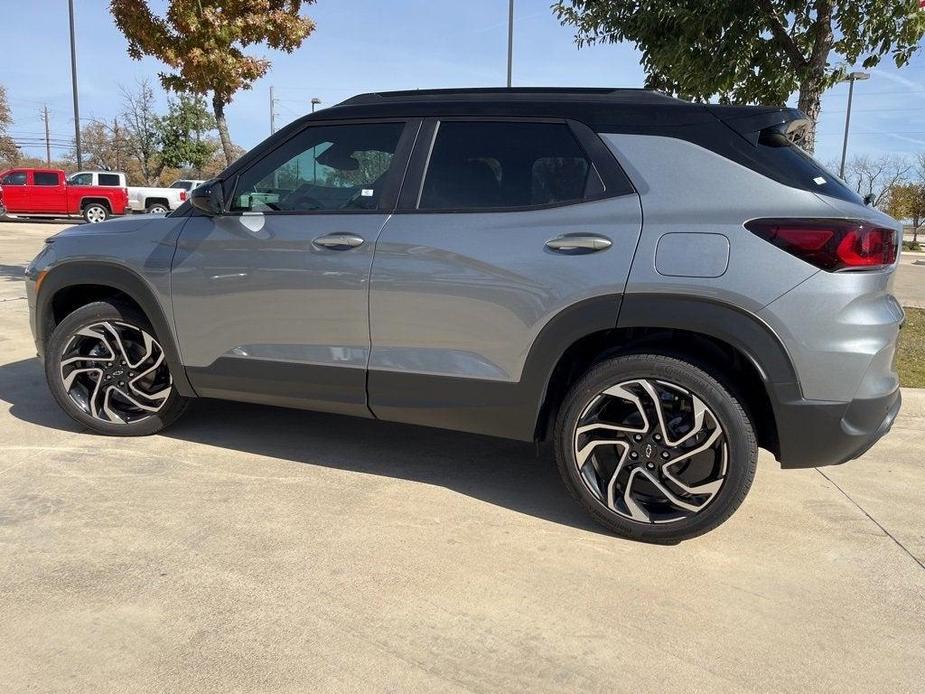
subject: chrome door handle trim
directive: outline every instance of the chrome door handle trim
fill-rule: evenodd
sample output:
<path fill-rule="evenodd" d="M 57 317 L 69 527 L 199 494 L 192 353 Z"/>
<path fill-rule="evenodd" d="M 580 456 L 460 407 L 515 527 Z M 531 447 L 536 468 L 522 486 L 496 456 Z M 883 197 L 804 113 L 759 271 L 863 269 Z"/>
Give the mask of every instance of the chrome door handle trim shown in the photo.
<path fill-rule="evenodd" d="M 337 232 L 317 237 L 312 241 L 313 245 L 324 248 L 334 250 L 347 250 L 361 246 L 365 241 L 361 236 L 347 232 Z"/>
<path fill-rule="evenodd" d="M 605 236 L 593 234 L 565 234 L 549 240 L 545 244 L 547 248 L 554 251 L 566 253 L 589 253 L 604 250 L 612 246 L 612 241 Z"/>

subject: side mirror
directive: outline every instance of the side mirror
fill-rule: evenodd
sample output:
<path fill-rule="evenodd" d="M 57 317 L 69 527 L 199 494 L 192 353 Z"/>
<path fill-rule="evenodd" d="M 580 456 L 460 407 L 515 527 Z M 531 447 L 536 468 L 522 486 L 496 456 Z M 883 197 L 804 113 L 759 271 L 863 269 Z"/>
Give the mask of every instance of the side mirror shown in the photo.
<path fill-rule="evenodd" d="M 865 205 L 869 206 L 873 204 L 876 198 L 873 194 L 868 194 L 864 196 L 863 200 Z"/>
<path fill-rule="evenodd" d="M 213 180 L 202 185 L 192 191 L 189 199 L 190 203 L 193 207 L 209 216 L 219 216 L 225 213 L 225 204 L 222 184 L 222 180 Z"/>

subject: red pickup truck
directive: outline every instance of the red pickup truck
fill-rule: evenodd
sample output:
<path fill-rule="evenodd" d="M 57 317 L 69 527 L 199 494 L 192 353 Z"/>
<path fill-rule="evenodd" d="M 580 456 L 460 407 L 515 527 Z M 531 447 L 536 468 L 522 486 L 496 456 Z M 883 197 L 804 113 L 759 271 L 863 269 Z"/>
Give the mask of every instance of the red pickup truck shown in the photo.
<path fill-rule="evenodd" d="M 19 217 L 69 217 L 82 216 L 87 222 L 95 223 L 104 221 L 111 216 L 125 214 L 128 203 L 127 188 L 71 184 L 66 178 L 64 171 L 51 169 L 16 168 L 0 172 L 0 215 Z"/>

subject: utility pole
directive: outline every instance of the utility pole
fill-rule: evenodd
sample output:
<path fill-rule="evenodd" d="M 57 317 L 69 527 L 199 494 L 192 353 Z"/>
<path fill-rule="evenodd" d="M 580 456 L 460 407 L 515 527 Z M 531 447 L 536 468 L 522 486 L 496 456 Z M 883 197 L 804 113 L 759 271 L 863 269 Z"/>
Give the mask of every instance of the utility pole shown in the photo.
<path fill-rule="evenodd" d="M 512 68 L 513 46 L 513 34 L 514 12 L 514 0 L 509 0 L 508 35 L 507 69 L 507 86 L 509 89 L 512 85 Z"/>
<path fill-rule="evenodd" d="M 275 109 L 276 101 L 274 97 L 274 89 L 272 85 L 269 88 L 269 92 L 270 100 L 269 98 L 270 114 L 270 130 L 271 134 L 275 133 Z"/>
<path fill-rule="evenodd" d="M 43 112 L 42 116 L 44 121 L 45 131 L 46 159 L 46 165 L 50 167 L 51 165 L 50 133 L 49 118 L 49 114 L 47 104 L 43 108 Z"/>
<path fill-rule="evenodd" d="M 75 30 L 74 5 L 73 0 L 68 0 L 69 14 L 70 41 L 72 84 L 75 137 L 75 145 L 77 164 L 78 169 L 82 169 L 82 158 L 80 134 L 80 123 L 78 93 Z"/>
<path fill-rule="evenodd" d="M 119 141 L 119 131 L 118 120 L 115 116 L 113 119 L 113 146 L 114 152 L 113 152 L 115 167 L 115 171 L 121 171 L 122 168 L 121 163 L 121 153 Z"/>

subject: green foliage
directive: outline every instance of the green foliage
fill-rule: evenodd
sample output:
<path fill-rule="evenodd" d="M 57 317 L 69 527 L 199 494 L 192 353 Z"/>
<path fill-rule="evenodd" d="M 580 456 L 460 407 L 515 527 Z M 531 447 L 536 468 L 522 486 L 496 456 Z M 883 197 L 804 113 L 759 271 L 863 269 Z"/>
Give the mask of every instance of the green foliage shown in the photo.
<path fill-rule="evenodd" d="M 168 113 L 160 120 L 161 138 L 161 158 L 166 167 L 178 168 L 187 166 L 196 171 L 201 170 L 212 157 L 217 147 L 215 141 L 206 137 L 208 132 L 215 129 L 215 122 L 206 107 L 203 96 L 180 93 L 178 98 L 170 100 Z"/>
<path fill-rule="evenodd" d="M 642 51 L 648 86 L 694 100 L 718 98 L 721 102 L 783 104 L 792 92 L 800 91 L 800 107 L 815 121 L 818 117 L 820 93 L 844 77 L 846 64 L 876 67 L 884 56 L 890 56 L 897 67 L 907 64 L 925 32 L 925 12 L 920 11 L 918 0 L 719 0 L 558 0 L 553 8 L 561 22 L 575 27 L 577 45 L 627 41 Z"/>
<path fill-rule="evenodd" d="M 903 241 L 902 244 L 903 251 L 920 252 L 922 248 L 921 244 L 915 241 Z"/>
<path fill-rule="evenodd" d="M 887 213 L 897 219 L 910 221 L 913 229 L 913 241 L 917 243 L 919 230 L 925 219 L 925 180 L 920 180 L 915 182 L 895 185 L 890 192 L 886 208 Z"/>

